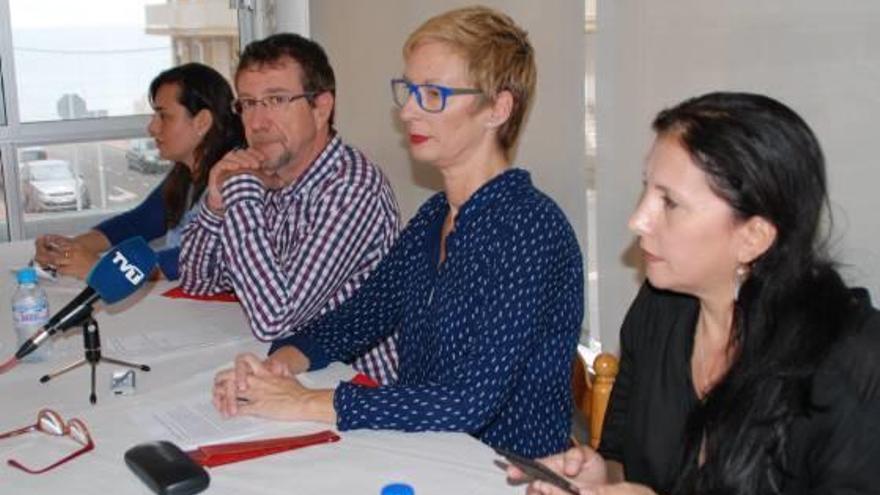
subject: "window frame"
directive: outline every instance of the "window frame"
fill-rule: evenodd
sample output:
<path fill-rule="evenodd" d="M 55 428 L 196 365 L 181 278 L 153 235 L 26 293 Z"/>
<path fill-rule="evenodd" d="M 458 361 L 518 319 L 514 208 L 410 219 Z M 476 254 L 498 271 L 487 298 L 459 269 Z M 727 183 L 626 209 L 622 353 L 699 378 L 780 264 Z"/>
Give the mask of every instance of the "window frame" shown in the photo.
<path fill-rule="evenodd" d="M 21 123 L 19 111 L 11 21 L 9 0 L 0 0 L 0 162 L 2 166 L 3 186 L 5 194 L 6 218 L 9 241 L 25 240 L 24 212 L 21 203 L 18 172 L 18 149 L 31 146 L 45 146 L 147 137 L 146 128 L 150 118 L 149 114 Z M 240 48 L 252 41 L 255 30 L 253 25 L 257 21 L 252 3 L 246 0 L 230 0 L 229 8 L 238 10 L 238 23 Z"/>

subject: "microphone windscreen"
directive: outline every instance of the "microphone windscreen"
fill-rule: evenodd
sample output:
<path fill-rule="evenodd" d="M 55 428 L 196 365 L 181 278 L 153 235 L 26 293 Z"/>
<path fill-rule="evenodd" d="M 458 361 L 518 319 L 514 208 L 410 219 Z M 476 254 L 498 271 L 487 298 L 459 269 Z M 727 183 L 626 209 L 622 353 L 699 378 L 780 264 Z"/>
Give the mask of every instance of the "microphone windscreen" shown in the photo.
<path fill-rule="evenodd" d="M 107 251 L 98 261 L 89 273 L 86 279 L 87 284 L 94 289 L 105 303 L 113 304 L 131 295 L 146 281 L 157 262 L 157 255 L 148 245 L 143 238 L 138 236 L 126 240 Z"/>

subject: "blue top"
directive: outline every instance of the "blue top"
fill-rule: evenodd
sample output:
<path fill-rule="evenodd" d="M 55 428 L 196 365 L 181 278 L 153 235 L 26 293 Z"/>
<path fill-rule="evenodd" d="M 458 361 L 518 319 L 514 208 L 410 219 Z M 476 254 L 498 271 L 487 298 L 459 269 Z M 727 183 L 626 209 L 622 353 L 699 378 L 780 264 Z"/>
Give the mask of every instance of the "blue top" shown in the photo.
<path fill-rule="evenodd" d="M 165 221 L 166 209 L 162 194 L 162 189 L 167 177 L 135 208 L 110 218 L 100 223 L 93 228 L 106 236 L 111 245 L 116 245 L 123 241 L 132 237 L 141 236 L 148 242 L 166 235 L 166 247 L 157 251 L 159 268 L 168 280 L 175 280 L 179 278 L 178 260 L 180 251 L 180 234 L 184 226 L 193 218 L 196 208 L 191 208 L 184 213 L 179 224 L 175 228 L 168 230 Z"/>
<path fill-rule="evenodd" d="M 479 189 L 461 208 L 446 242 L 446 260 L 438 266 L 440 233 L 449 208 L 444 192 L 435 195 L 424 204 L 374 273 L 351 299 L 292 337 L 276 341 L 270 352 L 283 345 L 294 345 L 309 357 L 312 369 L 324 366 L 331 360 L 349 361 L 398 328 L 399 379 L 395 384 L 370 389 L 343 382 L 335 391 L 334 402 L 340 430 L 363 428 L 414 431 L 465 431 L 485 442 L 532 458 L 561 451 L 568 445 L 571 405 L 571 368 L 583 314 L 583 280 L 581 255 L 573 230 L 557 205 L 532 185 L 528 172 L 514 168 L 500 175 Z"/>

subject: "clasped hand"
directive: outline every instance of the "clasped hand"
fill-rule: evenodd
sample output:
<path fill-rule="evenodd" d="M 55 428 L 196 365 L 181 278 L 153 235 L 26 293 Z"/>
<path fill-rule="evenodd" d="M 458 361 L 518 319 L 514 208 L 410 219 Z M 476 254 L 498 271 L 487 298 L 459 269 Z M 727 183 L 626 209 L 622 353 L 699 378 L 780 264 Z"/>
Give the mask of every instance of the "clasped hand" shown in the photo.
<path fill-rule="evenodd" d="M 249 415 L 278 420 L 303 420 L 335 422 L 335 416 L 332 412 L 332 390 L 312 390 L 303 386 L 284 363 L 269 358 L 263 361 L 251 353 L 237 355 L 233 368 L 219 372 L 215 378 L 213 390 L 213 405 L 226 418 L 242 415 Z"/>
<path fill-rule="evenodd" d="M 229 152 L 211 168 L 206 191 L 206 203 L 209 209 L 216 214 L 222 214 L 225 209 L 221 191 L 224 183 L 230 178 L 236 175 L 245 174 L 252 175 L 262 182 L 267 189 L 277 189 L 283 187 L 284 183 L 277 174 L 264 170 L 264 164 L 267 157 L 257 149 L 248 149 L 236 149 Z"/>

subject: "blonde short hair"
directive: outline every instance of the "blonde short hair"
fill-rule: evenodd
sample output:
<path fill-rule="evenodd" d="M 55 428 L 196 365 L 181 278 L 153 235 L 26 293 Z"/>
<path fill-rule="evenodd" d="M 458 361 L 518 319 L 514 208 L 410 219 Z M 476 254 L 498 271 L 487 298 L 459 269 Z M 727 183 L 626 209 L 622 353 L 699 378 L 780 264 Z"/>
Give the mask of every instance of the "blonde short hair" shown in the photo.
<path fill-rule="evenodd" d="M 504 13 L 482 6 L 475 6 L 453 10 L 431 18 L 414 31 L 408 38 L 403 48 L 404 59 L 408 57 L 420 43 L 435 41 L 446 43 L 464 58 L 475 87 L 483 92 L 488 101 L 493 101 L 502 91 L 508 91 L 514 99 L 510 117 L 498 130 L 498 143 L 506 154 L 516 142 L 536 84 L 537 73 L 533 48 L 528 38 L 528 33 Z"/>

